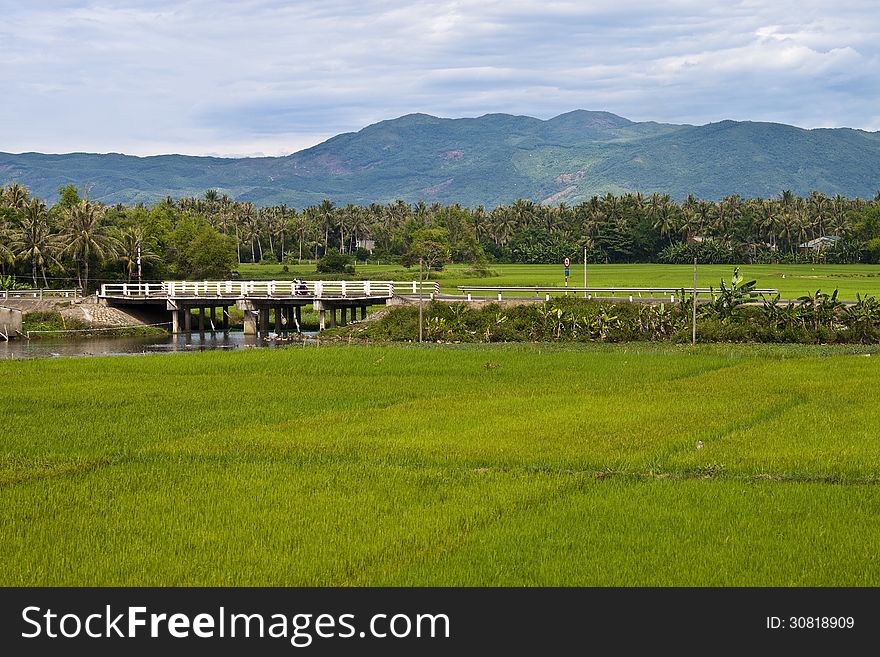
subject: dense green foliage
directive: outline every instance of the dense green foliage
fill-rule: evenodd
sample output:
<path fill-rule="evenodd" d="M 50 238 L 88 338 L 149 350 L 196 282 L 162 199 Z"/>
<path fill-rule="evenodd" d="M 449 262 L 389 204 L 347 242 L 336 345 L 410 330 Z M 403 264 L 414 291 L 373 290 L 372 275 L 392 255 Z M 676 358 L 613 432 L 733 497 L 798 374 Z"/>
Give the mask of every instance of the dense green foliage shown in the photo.
<path fill-rule="evenodd" d="M 411 266 L 421 262 L 431 276 L 449 263 L 467 263 L 475 277 L 489 275 L 491 263 L 535 264 L 557 262 L 567 255 L 576 263 L 626 263 L 658 262 L 671 264 L 699 263 L 877 263 L 880 259 L 880 201 L 831 197 L 815 192 L 803 199 L 786 190 L 777 198 L 744 200 L 734 195 L 713 203 L 690 196 L 680 204 L 661 194 L 594 197 L 576 205 L 538 205 L 521 199 L 492 209 L 404 203 L 336 206 L 329 198 L 300 211 L 283 205 L 257 209 L 252 203 L 239 203 L 211 188 L 201 198 L 167 199 L 150 208 L 142 205 L 108 207 L 79 198 L 75 188 L 62 188 L 61 200 L 49 208 L 18 184 L 0 189 L 0 276 L 16 275 L 34 285 L 60 287 L 57 281 L 90 288 L 99 282 L 136 279 L 185 278 L 225 278 L 244 263 L 277 263 L 287 267 L 323 257 L 317 273 L 353 273 L 353 263 L 376 259 Z"/>
<path fill-rule="evenodd" d="M 0 154 L 0 185 L 19 181 L 42 198 L 53 199 L 59 187 L 70 184 L 89 187 L 92 198 L 110 204 L 155 203 L 167 197 L 187 197 L 215 187 L 234 198 L 261 206 L 288 204 L 303 208 L 329 197 L 342 204 L 390 203 L 397 199 L 492 207 L 522 198 L 535 202 L 576 204 L 595 195 L 664 192 L 681 201 L 690 193 L 715 201 L 734 193 L 744 197 L 766 197 L 786 188 L 804 196 L 814 189 L 829 195 L 871 198 L 880 184 L 880 134 L 847 129 L 805 130 L 781 124 L 725 121 L 701 126 L 633 122 L 606 112 L 573 111 L 545 121 L 529 117 L 492 114 L 477 118 L 443 119 L 418 113 L 371 125 L 356 133 L 340 134 L 319 145 L 285 157 L 231 159 L 172 155 L 142 158 L 113 154 Z"/>
<path fill-rule="evenodd" d="M 690 342 L 692 338 L 692 301 L 685 291 L 674 303 L 649 303 L 591 300 L 575 297 L 558 297 L 544 303 L 509 306 L 491 302 L 476 308 L 463 303 L 430 302 L 424 312 L 424 337 L 429 341 L 449 343 L 470 342 L 602 342 L 655 341 Z M 838 300 L 836 291 L 830 295 L 819 292 L 796 301 L 780 302 L 779 295 L 764 299 L 756 306 L 757 295 L 749 295 L 746 284 L 719 287 L 712 302 L 697 304 L 697 341 L 702 342 L 866 343 L 880 343 L 880 302 L 874 297 L 859 297 L 855 304 L 847 306 Z M 332 333 L 370 340 L 414 341 L 418 339 L 418 309 L 412 305 L 393 308 L 374 323 L 335 329 Z"/>
<path fill-rule="evenodd" d="M 871 348 L 737 347 L 546 345 L 500 346 L 306 348 L 159 356 L 0 362 L 0 397 L 6 430 L 0 461 L 0 581 L 3 585 L 504 585 L 877 586 L 880 582 L 876 546 L 880 538 L 880 413 L 871 391 L 880 376 Z"/>
<path fill-rule="evenodd" d="M 60 199 L 51 208 L 32 196 L 26 188 L 14 184 L 0 189 L 0 281 L 6 286 L 21 284 L 22 278 L 34 287 L 59 288 L 75 286 L 91 292 L 100 282 L 141 279 L 147 281 L 168 277 L 195 278 L 228 277 L 237 263 L 235 238 L 216 229 L 201 215 L 183 211 L 168 200 L 152 208 L 119 206 L 109 207 L 79 197 L 78 191 L 70 186 L 60 189 Z"/>
<path fill-rule="evenodd" d="M 337 249 L 330 249 L 317 261 L 316 270 L 318 274 L 331 273 L 354 274 L 355 270 L 354 257 L 348 254 L 343 254 Z"/>

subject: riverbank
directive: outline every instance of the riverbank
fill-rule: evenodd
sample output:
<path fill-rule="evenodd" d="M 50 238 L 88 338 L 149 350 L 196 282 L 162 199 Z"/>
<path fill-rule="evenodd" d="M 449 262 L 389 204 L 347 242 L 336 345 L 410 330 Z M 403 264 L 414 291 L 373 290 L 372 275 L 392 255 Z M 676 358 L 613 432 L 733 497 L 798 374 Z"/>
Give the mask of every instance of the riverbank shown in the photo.
<path fill-rule="evenodd" d="M 20 337 L 31 339 L 62 336 L 79 337 L 99 332 L 107 334 L 126 335 L 136 332 L 158 334 L 163 331 L 162 327 L 134 311 L 130 312 L 100 304 L 95 295 L 74 300 L 66 298 L 22 299 L 9 299 L 3 301 L 3 306 L 20 311 L 23 316 Z"/>

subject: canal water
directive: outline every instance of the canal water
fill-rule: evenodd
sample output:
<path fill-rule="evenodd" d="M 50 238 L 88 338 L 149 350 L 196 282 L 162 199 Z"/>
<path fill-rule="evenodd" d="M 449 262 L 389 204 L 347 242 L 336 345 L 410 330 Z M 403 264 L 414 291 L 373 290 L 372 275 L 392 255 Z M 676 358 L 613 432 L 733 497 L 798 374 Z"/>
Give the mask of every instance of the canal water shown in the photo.
<path fill-rule="evenodd" d="M 268 339 L 239 332 L 230 332 L 226 334 L 184 334 L 161 336 L 127 336 L 83 339 L 65 338 L 18 339 L 7 342 L 0 340 L 0 360 L 19 359 L 121 355 L 156 353 L 186 353 L 198 351 L 290 347 L 295 348 L 310 347 L 318 345 L 316 334 L 306 332 L 303 336 L 290 339 Z"/>

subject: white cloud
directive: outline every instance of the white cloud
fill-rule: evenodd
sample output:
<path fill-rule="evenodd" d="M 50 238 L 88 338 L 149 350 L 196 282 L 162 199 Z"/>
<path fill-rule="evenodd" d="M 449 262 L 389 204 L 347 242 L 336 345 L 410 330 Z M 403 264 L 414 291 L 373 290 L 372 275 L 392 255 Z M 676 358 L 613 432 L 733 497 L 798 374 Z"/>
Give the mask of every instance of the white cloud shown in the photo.
<path fill-rule="evenodd" d="M 529 0 L 470 0 L 434 2 L 313 0 L 295 2 L 223 0 L 83 2 L 0 2 L 0 79 L 5 95 L 0 107 L 0 151 L 114 151 L 144 154 L 163 152 L 243 154 L 292 152 L 339 132 L 357 130 L 368 123 L 418 111 L 444 116 L 475 116 L 493 111 L 548 117 L 577 108 L 608 110 L 635 120 L 701 123 L 729 118 L 779 121 L 808 127 L 833 125 L 880 130 L 880 85 L 877 80 L 880 22 L 874 18 L 874 2 L 843 1 L 833 4 L 817 0 L 768 2 L 602 0 L 589 3 Z"/>

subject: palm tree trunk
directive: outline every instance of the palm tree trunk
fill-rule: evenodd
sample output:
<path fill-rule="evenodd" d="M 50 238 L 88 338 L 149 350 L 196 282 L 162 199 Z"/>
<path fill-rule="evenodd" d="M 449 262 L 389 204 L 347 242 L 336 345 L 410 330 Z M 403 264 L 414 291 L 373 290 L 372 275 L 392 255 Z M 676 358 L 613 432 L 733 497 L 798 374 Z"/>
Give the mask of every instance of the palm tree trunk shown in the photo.
<path fill-rule="evenodd" d="M 32 275 L 34 287 L 38 287 L 37 278 L 37 258 L 36 254 L 33 254 L 32 259 Z"/>

